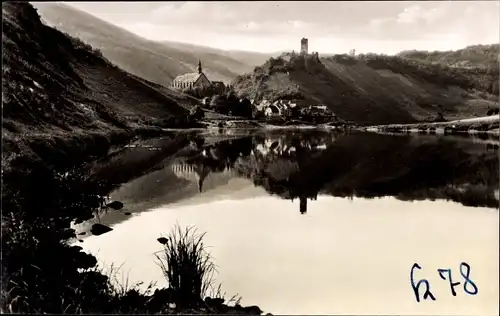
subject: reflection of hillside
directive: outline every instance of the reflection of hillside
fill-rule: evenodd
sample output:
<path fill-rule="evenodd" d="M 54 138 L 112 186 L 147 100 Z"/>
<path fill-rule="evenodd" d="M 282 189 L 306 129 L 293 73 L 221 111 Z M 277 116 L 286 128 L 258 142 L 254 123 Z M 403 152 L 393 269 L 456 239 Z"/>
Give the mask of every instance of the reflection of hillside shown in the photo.
<path fill-rule="evenodd" d="M 249 154 L 233 154 L 239 159 L 229 159 L 225 154 L 211 160 L 212 164 L 222 163 L 231 165 L 238 174 L 252 179 L 255 185 L 262 186 L 270 193 L 289 199 L 300 198 L 301 209 L 305 209 L 306 198 L 314 199 L 319 193 L 347 197 L 355 196 L 368 198 L 386 196 L 393 196 L 405 200 L 428 199 L 450 199 L 465 205 L 497 207 L 498 201 L 493 192 L 498 188 L 498 160 L 496 152 L 488 150 L 484 145 L 472 142 L 456 142 L 445 137 L 421 138 L 404 135 L 396 136 L 358 133 L 349 135 L 335 136 L 328 134 L 308 134 L 282 134 L 278 136 L 255 136 L 252 141 L 245 144 L 250 147 Z M 220 152 L 231 153 L 233 148 L 226 144 L 224 150 L 220 150 L 216 144 L 212 150 Z"/>
<path fill-rule="evenodd" d="M 145 211 L 160 205 L 176 203 L 200 203 L 221 198 L 248 198 L 249 194 L 262 194 L 261 190 L 252 191 L 248 186 L 252 184 L 284 199 L 299 200 L 298 207 L 301 213 L 306 213 L 309 200 L 314 200 L 320 194 L 342 197 L 361 197 L 368 198 L 390 196 L 403 200 L 444 199 L 451 200 L 470 206 L 498 207 L 498 187 L 499 183 L 497 150 L 490 150 L 489 143 L 477 142 L 472 139 L 434 136 L 417 137 L 405 135 L 396 136 L 367 133 L 340 134 L 312 131 L 290 132 L 278 131 L 216 142 L 203 142 L 207 145 L 193 146 L 183 155 L 168 160 L 171 151 L 148 151 L 136 148 L 111 159 L 109 163 L 101 166 L 104 174 L 116 174 L 113 178 L 129 180 L 111 194 L 112 199 L 122 201 L 125 205 L 124 211 L 133 213 Z M 117 223 L 129 217 L 120 212 L 111 212 L 99 218 L 103 224 Z M 174 148 L 186 148 L 187 140 L 181 137 L 179 145 L 174 141 Z M 131 173 L 138 174 L 147 173 L 132 180 Z M 158 170 L 152 165 L 167 166 Z"/>

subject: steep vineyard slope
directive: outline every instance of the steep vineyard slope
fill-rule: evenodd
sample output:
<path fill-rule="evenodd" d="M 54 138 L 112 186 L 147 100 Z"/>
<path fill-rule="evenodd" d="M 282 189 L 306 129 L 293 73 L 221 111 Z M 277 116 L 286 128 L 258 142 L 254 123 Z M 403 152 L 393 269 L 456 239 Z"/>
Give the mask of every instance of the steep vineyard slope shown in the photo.
<path fill-rule="evenodd" d="M 264 65 L 255 68 L 253 72 L 237 77 L 234 81 L 234 87 L 239 95 L 260 99 L 304 99 L 303 104 L 325 104 L 341 118 L 364 124 L 411 123 L 409 122 L 432 120 L 440 113 L 450 119 L 484 115 L 490 107 L 494 106 L 496 99 L 487 89 L 483 89 L 467 76 L 433 69 L 422 71 L 397 57 L 363 56 L 356 58 L 341 55 L 324 58 L 316 58 L 312 56 L 302 56 L 286 53 L 279 57 L 269 59 Z M 479 98 L 477 91 L 482 92 Z"/>

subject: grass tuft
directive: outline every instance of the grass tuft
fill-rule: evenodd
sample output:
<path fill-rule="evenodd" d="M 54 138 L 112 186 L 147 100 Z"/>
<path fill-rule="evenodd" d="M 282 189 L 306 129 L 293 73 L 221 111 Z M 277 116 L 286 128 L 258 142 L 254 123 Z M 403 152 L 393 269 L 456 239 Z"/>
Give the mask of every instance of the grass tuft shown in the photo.
<path fill-rule="evenodd" d="M 214 284 L 214 275 L 216 272 L 216 267 L 212 260 L 211 256 L 207 250 L 203 241 L 205 233 L 199 233 L 197 229 L 193 227 L 188 227 L 183 229 L 178 224 L 166 238 L 161 238 L 164 249 L 154 254 L 168 284 L 173 296 L 173 300 L 177 307 L 184 308 L 189 308 L 198 307 L 203 304 L 203 300 L 210 292 Z"/>

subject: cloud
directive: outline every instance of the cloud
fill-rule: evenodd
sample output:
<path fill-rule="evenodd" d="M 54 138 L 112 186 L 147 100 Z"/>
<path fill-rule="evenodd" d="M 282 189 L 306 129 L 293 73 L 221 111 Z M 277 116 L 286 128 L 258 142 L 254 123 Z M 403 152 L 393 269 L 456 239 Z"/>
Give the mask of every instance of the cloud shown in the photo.
<path fill-rule="evenodd" d="M 230 10 L 225 10 L 224 3 L 210 2 L 193 2 L 189 1 L 181 4 L 175 3 L 168 3 L 161 7 L 155 10 L 151 14 L 152 22 L 160 24 L 196 25 L 211 24 L 223 24 L 236 21 L 237 17 L 234 11 Z"/>
<path fill-rule="evenodd" d="M 496 7 L 496 3 L 487 1 L 453 2 L 450 1 L 446 2 L 420 2 L 414 5 L 409 5 L 393 16 L 381 18 L 374 18 L 369 22 L 370 29 L 367 33 L 375 37 L 396 40 L 403 40 L 407 39 L 420 40 L 424 40 L 463 41 L 464 45 L 468 45 L 471 41 L 490 43 L 494 38 L 498 39 L 500 13 Z"/>
<path fill-rule="evenodd" d="M 301 37 L 308 37 L 312 46 L 316 43 L 319 51 L 342 51 L 355 47 L 365 50 L 392 50 L 428 47 L 456 49 L 470 44 L 498 42 L 500 25 L 498 2 L 488 1 L 384 1 L 379 2 L 343 1 L 292 1 L 288 2 L 256 1 L 211 1 L 197 2 L 106 2 L 102 4 L 95 2 L 81 3 L 77 5 L 89 12 L 147 38 L 155 40 L 166 40 L 190 42 L 196 44 L 238 49 L 243 48 L 255 50 L 279 50 L 294 47 Z"/>
<path fill-rule="evenodd" d="M 334 33 L 340 29 L 344 32 L 349 32 L 350 29 L 365 25 L 371 16 L 383 14 L 388 9 L 381 3 L 333 2 L 326 1 L 322 2 L 297 1 L 287 2 L 242 2 L 238 1 L 230 2 L 188 2 L 182 5 L 177 5 L 173 3 L 169 3 L 151 12 L 150 22 L 165 25 L 175 25 L 186 28 L 199 27 L 205 29 L 218 30 L 232 33 L 241 31 L 240 23 L 252 25 L 248 30 L 266 30 L 270 35 L 295 32 L 299 30 L 310 31 L 316 36 Z M 395 7 L 402 7 L 399 3 Z"/>
<path fill-rule="evenodd" d="M 310 32 L 319 35 L 328 25 L 321 25 L 310 15 L 302 16 L 301 9 L 304 4 L 299 2 L 295 4 L 282 2 L 278 3 L 266 2 L 187 2 L 182 5 L 177 5 L 169 3 L 153 11 L 150 16 L 151 23 L 158 25 L 174 26 L 185 31 L 189 30 L 193 32 L 223 32 L 227 34 L 274 36 L 289 34 L 296 32 Z"/>
<path fill-rule="evenodd" d="M 422 23 L 426 24 L 430 24 L 434 23 L 440 19 L 445 17 L 447 12 L 449 9 L 449 3 L 442 3 L 437 6 L 432 8 L 426 9 L 423 8 L 419 5 L 413 5 L 405 8 L 396 16 L 395 21 L 399 24 L 406 24 L 413 25 Z"/>
<path fill-rule="evenodd" d="M 415 5 L 404 9 L 403 11 L 398 14 L 396 18 L 396 22 L 400 24 L 414 24 L 418 22 L 422 15 L 422 11 L 423 11 L 421 7 L 417 5 Z"/>

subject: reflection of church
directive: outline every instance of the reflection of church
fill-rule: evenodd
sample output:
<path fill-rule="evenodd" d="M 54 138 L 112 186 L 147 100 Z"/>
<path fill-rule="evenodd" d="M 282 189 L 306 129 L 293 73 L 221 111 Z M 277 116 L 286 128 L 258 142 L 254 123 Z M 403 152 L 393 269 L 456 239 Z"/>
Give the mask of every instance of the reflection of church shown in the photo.
<path fill-rule="evenodd" d="M 197 182 L 198 187 L 200 194 L 203 190 L 204 186 L 209 189 L 223 182 L 227 182 L 228 180 L 237 176 L 237 173 L 231 168 L 226 168 L 221 172 L 213 172 L 212 168 L 201 163 L 193 164 L 184 163 L 176 163 L 171 166 L 173 173 L 178 177 L 187 180 L 191 182 Z"/>

